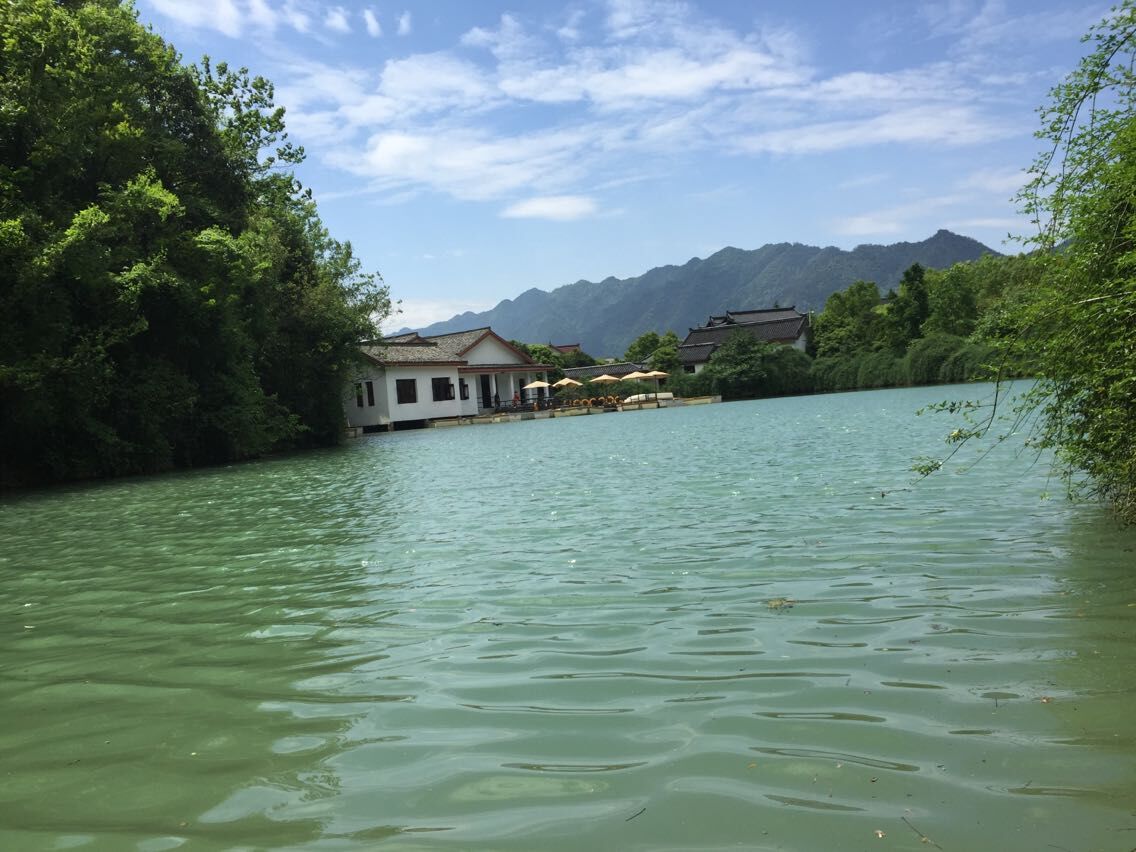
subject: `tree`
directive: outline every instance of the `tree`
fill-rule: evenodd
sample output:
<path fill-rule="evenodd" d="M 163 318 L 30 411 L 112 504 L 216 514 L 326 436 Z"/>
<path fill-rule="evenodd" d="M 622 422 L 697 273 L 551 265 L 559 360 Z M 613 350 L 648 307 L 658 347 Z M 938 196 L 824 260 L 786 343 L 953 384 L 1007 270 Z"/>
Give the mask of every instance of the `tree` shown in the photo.
<path fill-rule="evenodd" d="M 763 361 L 766 350 L 772 346 L 741 330 L 736 330 L 715 350 L 710 361 L 701 372 L 703 381 L 708 382 L 716 393 L 728 398 L 753 398 L 761 395 L 768 374 Z"/>
<path fill-rule="evenodd" d="M 805 392 L 812 389 L 809 356 L 793 347 L 767 343 L 742 330 L 736 330 L 715 350 L 707 366 L 695 377 L 699 392 L 715 392 L 729 398 L 754 398 Z"/>
<path fill-rule="evenodd" d="M 661 343 L 659 334 L 654 331 L 648 331 L 636 338 L 629 346 L 624 355 L 624 360 L 635 363 L 646 363 L 654 352 L 660 347 Z"/>
<path fill-rule="evenodd" d="M 1050 104 L 1042 110 L 1042 130 L 1037 135 L 1051 146 L 1031 167 L 1033 178 L 1022 193 L 1024 206 L 1038 224 L 1038 232 L 1029 242 L 1049 256 L 1046 280 L 1027 319 L 1026 331 L 1037 344 L 1042 381 L 1032 400 L 1045 415 L 1041 443 L 1057 449 L 1069 480 L 1077 489 L 1109 500 L 1128 521 L 1136 521 L 1136 372 L 1136 140 L 1136 2 L 1125 0 L 1086 37 L 1094 49 L 1068 78 L 1053 90 Z M 1077 481 L 1075 471 L 1088 472 L 1089 482 Z"/>
<path fill-rule="evenodd" d="M 0 440 L 6 450 L 0 480 L 7 484 L 137 472 L 244 458 L 296 444 L 333 442 L 342 434 L 341 383 L 361 338 L 375 334 L 375 321 L 390 309 L 386 290 L 376 276 L 363 273 L 349 246 L 334 241 L 322 227 L 310 198 L 280 166 L 302 155 L 284 141 L 283 111 L 273 107 L 271 84 L 225 66 L 186 68 L 171 47 L 137 22 L 132 6 L 109 0 L 18 0 L 0 8 L 0 264 Z"/>
<path fill-rule="evenodd" d="M 673 375 L 681 370 L 681 364 L 679 360 L 677 350 L 682 343 L 674 331 L 668 331 L 659 337 L 659 344 L 649 358 L 649 363 L 652 369 L 668 373 Z"/>
<path fill-rule="evenodd" d="M 831 294 L 826 302 L 824 309 L 814 320 L 813 331 L 817 357 L 839 357 L 873 349 L 879 345 L 882 316 L 880 310 L 880 296 L 877 286 L 873 282 L 857 281 L 844 290 Z"/>
<path fill-rule="evenodd" d="M 1106 499 L 1129 523 L 1136 520 L 1136 368 L 1136 162 L 1136 1 L 1125 0 L 1084 39 L 1092 48 L 1075 70 L 1051 92 L 1050 102 L 1041 111 L 1042 126 L 1037 134 L 1046 146 L 1029 171 L 1032 177 L 1018 199 L 1038 230 L 1024 242 L 1035 250 L 1032 262 L 1042 271 L 1034 288 L 1015 290 L 1015 310 L 998 313 L 997 337 L 1013 355 L 1025 348 L 1035 357 L 1040 379 L 1019 415 L 1041 414 L 1036 444 L 1054 448 L 1072 492 Z M 984 434 L 994 420 L 992 411 L 978 427 L 956 432 L 963 439 Z"/>
<path fill-rule="evenodd" d="M 904 272 L 898 292 L 894 298 L 889 300 L 885 314 L 883 339 L 894 352 L 901 354 L 910 343 L 921 336 L 923 323 L 927 320 L 930 312 L 929 296 L 925 278 L 925 269 L 916 262 Z"/>
<path fill-rule="evenodd" d="M 920 330 L 922 335 L 947 334 L 962 337 L 969 336 L 974 330 L 978 315 L 975 273 L 978 263 L 957 263 L 944 271 L 928 270 L 925 277 L 928 299 L 928 315 Z"/>

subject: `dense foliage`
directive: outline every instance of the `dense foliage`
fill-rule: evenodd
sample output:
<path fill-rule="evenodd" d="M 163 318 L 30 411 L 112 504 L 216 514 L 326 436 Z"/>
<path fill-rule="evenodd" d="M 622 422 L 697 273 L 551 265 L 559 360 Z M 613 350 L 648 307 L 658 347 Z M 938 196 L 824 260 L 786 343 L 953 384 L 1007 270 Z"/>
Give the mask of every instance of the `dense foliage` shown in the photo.
<path fill-rule="evenodd" d="M 1021 195 L 1024 206 L 1038 224 L 1038 233 L 1027 241 L 1045 260 L 1041 285 L 1015 294 L 1019 310 L 1003 319 L 1003 336 L 1036 355 L 1041 381 L 1027 405 L 1042 413 L 1039 444 L 1056 448 L 1073 489 L 1107 499 L 1127 521 L 1136 521 L 1136 316 L 1136 2 L 1126 0 L 1085 38 L 1093 48 L 1071 75 L 1053 90 L 1050 104 L 1043 109 L 1040 136 L 1047 148 L 1031 168 L 1032 180 Z"/>
<path fill-rule="evenodd" d="M 681 341 L 675 332 L 667 331 L 660 335 L 654 331 L 648 331 L 636 338 L 627 349 L 623 357 L 625 361 L 646 365 L 650 369 L 671 373 L 677 372 L 680 368 L 677 351 Z"/>
<path fill-rule="evenodd" d="M 374 321 L 390 309 L 387 292 L 375 276 L 362 274 L 349 246 L 329 238 L 310 199 L 284 168 L 303 154 L 288 143 L 270 83 L 222 65 L 185 68 L 172 48 L 139 24 L 132 7 L 112 0 L 17 0 L 0 6 L 0 285 L 0 440 L 4 448 L 2 479 L 5 485 L 138 472 L 251 457 L 277 448 L 337 440 L 341 424 L 341 381 L 361 339 L 375 334 Z"/>
<path fill-rule="evenodd" d="M 1014 333 L 1022 296 L 1038 285 L 1042 264 L 1037 256 L 987 256 L 973 262 L 955 264 L 944 270 L 924 269 L 916 263 L 905 272 L 898 291 L 881 298 L 875 283 L 859 281 L 832 296 L 814 320 L 814 355 L 812 377 L 814 388 L 823 392 L 968 381 L 1000 375 L 1018 375 L 1035 370 L 1031 349 L 1021 345 L 1007 346 Z"/>

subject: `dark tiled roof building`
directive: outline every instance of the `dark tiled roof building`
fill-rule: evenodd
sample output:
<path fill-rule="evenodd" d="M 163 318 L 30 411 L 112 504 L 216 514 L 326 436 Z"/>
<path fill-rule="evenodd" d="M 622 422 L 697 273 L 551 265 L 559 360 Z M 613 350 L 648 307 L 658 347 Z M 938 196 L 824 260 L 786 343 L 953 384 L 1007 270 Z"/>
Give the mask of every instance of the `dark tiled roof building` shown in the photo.
<path fill-rule="evenodd" d="M 691 373 L 699 371 L 708 363 L 714 352 L 730 335 L 738 331 L 747 332 L 763 342 L 788 345 L 805 350 L 810 318 L 793 307 L 752 310 L 728 311 L 723 315 L 710 317 L 704 326 L 690 329 L 688 335 L 678 349 L 678 356 L 685 372 Z"/>

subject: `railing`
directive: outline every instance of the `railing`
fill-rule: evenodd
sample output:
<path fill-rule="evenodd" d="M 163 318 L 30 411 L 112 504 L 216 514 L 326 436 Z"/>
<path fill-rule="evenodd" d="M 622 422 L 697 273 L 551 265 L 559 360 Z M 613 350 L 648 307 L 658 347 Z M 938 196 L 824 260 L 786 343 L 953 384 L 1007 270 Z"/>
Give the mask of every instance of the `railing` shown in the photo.
<path fill-rule="evenodd" d="M 494 413 L 518 413 L 549 410 L 562 407 L 562 401 L 555 398 L 537 398 L 528 400 L 510 401 L 502 401 L 493 407 Z"/>

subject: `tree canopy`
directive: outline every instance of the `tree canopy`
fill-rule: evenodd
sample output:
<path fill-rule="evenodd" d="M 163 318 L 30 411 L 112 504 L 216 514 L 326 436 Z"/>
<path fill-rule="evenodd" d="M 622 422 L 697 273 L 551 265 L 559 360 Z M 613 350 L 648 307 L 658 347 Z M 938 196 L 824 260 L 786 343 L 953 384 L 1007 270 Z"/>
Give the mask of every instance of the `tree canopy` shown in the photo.
<path fill-rule="evenodd" d="M 377 276 L 364 274 L 349 245 L 332 239 L 319 220 L 313 201 L 282 167 L 299 161 L 302 151 L 289 145 L 270 82 L 222 64 L 185 67 L 171 46 L 139 24 L 131 6 L 110 0 L 62 3 L 45 0 L 18 0 L 0 7 L 0 265 L 0 440 L 4 445 L 3 483 L 14 484 L 145 471 L 246 458 L 282 447 L 336 441 L 342 428 L 341 384 L 361 339 L 375 335 L 375 321 L 389 310 L 388 293 Z"/>
<path fill-rule="evenodd" d="M 1041 111 L 1042 126 L 1037 135 L 1046 146 L 1031 168 L 1032 179 L 1021 195 L 1024 209 L 1033 217 L 1038 231 L 1026 240 L 1045 260 L 1042 284 L 1024 298 L 1014 333 L 1035 350 L 1042 379 L 1030 402 L 1044 414 L 1040 444 L 1056 448 L 1073 489 L 1105 498 L 1129 521 L 1136 521 L 1136 317 L 1136 21 L 1136 2 L 1125 0 L 1085 37 L 1091 49 L 1073 72 L 1052 91 L 1050 101 Z"/>

